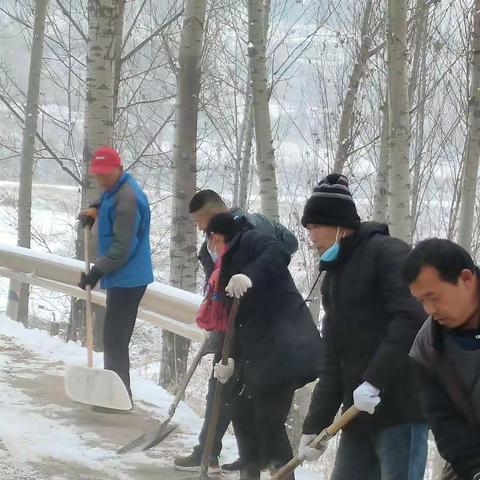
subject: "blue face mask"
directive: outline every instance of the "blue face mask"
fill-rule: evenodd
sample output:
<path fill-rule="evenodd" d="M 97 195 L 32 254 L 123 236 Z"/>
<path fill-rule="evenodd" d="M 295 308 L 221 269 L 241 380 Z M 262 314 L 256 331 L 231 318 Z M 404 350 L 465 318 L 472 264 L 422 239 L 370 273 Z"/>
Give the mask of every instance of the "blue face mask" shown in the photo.
<path fill-rule="evenodd" d="M 210 249 L 210 245 L 209 245 L 211 237 L 207 240 L 207 250 L 211 257 L 214 263 L 215 263 L 219 256 L 217 252 L 213 250 Z"/>
<path fill-rule="evenodd" d="M 320 261 L 325 262 L 332 262 L 336 260 L 337 260 L 339 254 L 340 246 L 338 242 L 339 231 L 338 227 L 337 231 L 335 243 L 334 243 L 327 249 L 326 249 L 320 257 Z"/>

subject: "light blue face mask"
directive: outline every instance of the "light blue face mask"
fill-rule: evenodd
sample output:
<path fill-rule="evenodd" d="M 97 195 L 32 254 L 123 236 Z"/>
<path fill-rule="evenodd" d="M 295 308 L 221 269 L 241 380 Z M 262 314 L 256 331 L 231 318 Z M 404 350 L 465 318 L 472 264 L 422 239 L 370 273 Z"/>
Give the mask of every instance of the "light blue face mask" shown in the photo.
<path fill-rule="evenodd" d="M 211 257 L 214 263 L 215 263 L 219 256 L 217 252 L 213 250 L 211 250 L 209 245 L 211 237 L 207 240 L 207 250 Z"/>
<path fill-rule="evenodd" d="M 332 262 L 336 260 L 337 260 L 339 254 L 340 246 L 338 242 L 339 232 L 339 228 L 337 228 L 337 232 L 335 242 L 327 249 L 326 249 L 320 257 L 320 261 L 325 262 Z"/>

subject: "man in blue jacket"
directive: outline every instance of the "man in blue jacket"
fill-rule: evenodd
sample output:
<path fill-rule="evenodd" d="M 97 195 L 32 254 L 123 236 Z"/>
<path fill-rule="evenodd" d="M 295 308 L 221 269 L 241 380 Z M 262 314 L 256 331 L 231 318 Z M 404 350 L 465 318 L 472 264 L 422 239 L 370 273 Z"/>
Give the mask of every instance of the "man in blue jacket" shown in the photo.
<path fill-rule="evenodd" d="M 128 173 L 124 172 L 119 154 L 112 147 L 102 146 L 94 152 L 90 166 L 90 173 L 95 176 L 103 192 L 99 200 L 78 215 L 82 227 L 90 227 L 96 222 L 98 230 L 98 256 L 93 266 L 88 274 L 82 273 L 79 285 L 84 290 L 88 284 L 93 289 L 100 279 L 101 288 L 106 289 L 106 311 L 104 327 L 104 368 L 116 372 L 124 383 L 131 397 L 129 369 L 129 344 L 133 331 L 140 301 L 149 283 L 153 282 L 153 275 L 149 237 L 150 221 L 150 210 L 147 197 L 133 177 Z"/>

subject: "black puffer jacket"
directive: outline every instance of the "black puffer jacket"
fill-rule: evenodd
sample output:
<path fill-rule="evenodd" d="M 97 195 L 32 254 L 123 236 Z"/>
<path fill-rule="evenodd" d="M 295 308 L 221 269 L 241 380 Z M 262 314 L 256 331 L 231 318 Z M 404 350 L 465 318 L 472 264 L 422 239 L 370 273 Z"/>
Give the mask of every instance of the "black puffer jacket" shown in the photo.
<path fill-rule="evenodd" d="M 233 356 L 236 361 L 237 386 L 241 388 L 245 385 L 246 390 L 252 394 L 259 390 L 288 385 L 298 388 L 318 377 L 321 340 L 308 308 L 296 287 L 288 269 L 290 254 L 282 244 L 271 237 L 261 233 L 245 219 L 236 223 L 238 232 L 230 243 L 229 248 L 223 257 L 220 281 L 224 289 L 231 277 L 238 273 L 243 273 L 252 280 L 253 286 L 241 300 L 236 322 L 235 346 Z"/>
<path fill-rule="evenodd" d="M 414 377 L 408 358 L 408 354 L 415 337 L 426 317 L 421 306 L 411 295 L 408 286 L 401 280 L 401 266 L 410 248 L 402 241 L 388 236 L 388 226 L 375 223 L 363 223 L 357 233 L 341 240 L 339 259 L 329 267 L 322 285 L 322 299 L 325 311 L 322 329 L 324 345 L 324 356 L 319 381 L 313 394 L 309 412 L 303 427 L 304 433 L 317 433 L 330 424 L 342 403 L 344 410 L 353 404 L 353 392 L 362 382 L 367 381 L 381 390 L 382 401 L 373 415 L 362 413 L 345 429 L 361 432 L 373 432 L 385 427 L 422 420 Z"/>
<path fill-rule="evenodd" d="M 298 242 L 294 234 L 281 224 L 277 222 L 272 221 L 265 216 L 259 213 L 250 214 L 245 212 L 239 208 L 232 208 L 230 211 L 234 216 L 239 229 L 243 228 L 247 225 L 251 228 L 257 229 L 261 234 L 269 236 L 281 242 L 291 257 L 298 248 Z M 207 249 L 207 243 L 205 240 L 202 244 L 198 254 L 198 258 L 205 274 L 205 285 L 214 269 L 214 263 Z M 219 355 L 222 351 L 224 335 L 222 332 L 210 332 L 209 339 L 204 349 L 204 354 L 206 355 L 211 353 Z"/>
<path fill-rule="evenodd" d="M 420 330 L 410 354 L 413 359 L 419 377 L 422 402 L 428 423 L 431 427 L 439 451 L 442 457 L 449 462 L 458 476 L 463 480 L 480 479 L 480 417 L 477 412 L 480 401 L 480 380 L 477 381 L 476 387 L 469 391 L 457 371 L 460 366 L 454 365 L 448 357 L 445 338 L 449 333 L 437 323 L 429 319 Z M 472 360 L 474 355 L 480 355 L 480 351 L 471 352 Z M 478 374 L 480 379 L 480 370 Z"/>

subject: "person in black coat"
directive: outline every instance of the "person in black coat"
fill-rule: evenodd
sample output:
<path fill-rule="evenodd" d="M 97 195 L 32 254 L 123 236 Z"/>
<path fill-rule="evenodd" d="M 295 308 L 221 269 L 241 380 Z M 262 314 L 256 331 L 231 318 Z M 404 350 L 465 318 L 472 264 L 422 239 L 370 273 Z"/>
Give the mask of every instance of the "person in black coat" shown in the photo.
<path fill-rule="evenodd" d="M 246 222 L 263 234 L 274 238 L 283 244 L 289 255 L 293 255 L 298 247 L 298 242 L 294 234 L 281 224 L 271 220 L 259 213 L 248 213 L 236 207 L 229 209 L 225 202 L 215 191 L 206 189 L 197 192 L 192 198 L 189 204 L 189 211 L 199 230 L 204 233 L 212 217 L 217 214 L 229 212 L 233 214 L 235 222 Z M 207 434 L 213 402 L 216 381 L 213 376 L 209 379 L 204 420 L 197 444 L 189 455 L 177 456 L 174 460 L 174 468 L 180 470 L 195 471 L 200 470 L 201 460 Z M 227 404 L 222 405 L 210 460 L 209 472 L 215 474 L 220 472 L 219 458 L 222 448 L 222 439 L 230 423 L 230 410 Z M 210 331 L 207 344 L 204 350 L 204 355 L 213 354 L 213 364 L 217 363 L 221 357 L 224 337 L 223 332 Z M 208 249 L 207 241 L 203 240 L 197 257 L 205 274 L 205 283 L 206 285 L 214 268 L 214 261 Z M 240 470 L 241 466 L 240 460 L 221 465 L 221 470 L 226 472 Z"/>
<path fill-rule="evenodd" d="M 324 356 L 319 380 L 312 397 L 309 411 L 304 423 L 299 452 L 306 460 L 317 460 L 326 448 L 325 443 L 318 450 L 307 446 L 314 437 L 332 422 L 340 406 L 344 409 L 354 405 L 362 412 L 343 430 L 331 480 L 423 480 L 427 454 L 427 427 L 421 415 L 414 374 L 409 362 L 408 354 L 415 337 L 425 320 L 425 315 L 419 303 L 411 296 L 408 286 L 401 276 L 401 266 L 409 251 L 409 246 L 400 240 L 389 236 L 387 226 L 376 223 L 361 223 L 345 177 L 332 173 L 319 183 L 305 206 L 301 224 L 309 230 L 310 240 L 320 253 L 320 271 L 325 273 L 321 288 L 325 316 L 322 323 L 322 336 L 324 344 Z"/>
<path fill-rule="evenodd" d="M 269 466 L 272 472 L 288 462 L 293 456 L 285 425 L 295 391 L 318 376 L 321 347 L 320 336 L 309 311 L 288 270 L 290 255 L 282 243 L 258 231 L 247 220 L 234 222 L 231 213 L 223 213 L 213 217 L 207 230 L 210 250 L 222 255 L 219 286 L 231 297 L 241 298 L 235 326 L 235 337 L 233 353 L 226 367 L 218 363 L 214 369 L 214 376 L 224 384 L 232 377 L 230 402 L 232 410 L 232 419 L 242 465 L 241 480 L 259 479 L 262 467 Z M 227 250 L 223 254 L 224 242 L 228 241 Z"/>
<path fill-rule="evenodd" d="M 409 283 L 413 295 L 420 300 L 430 317 L 420 331 L 410 353 L 419 376 L 421 397 L 426 417 L 434 435 L 438 450 L 447 463 L 442 474 L 441 480 L 480 480 L 480 273 L 469 253 L 459 245 L 445 239 L 430 239 L 422 242 L 411 252 L 403 267 L 404 278 Z"/>

